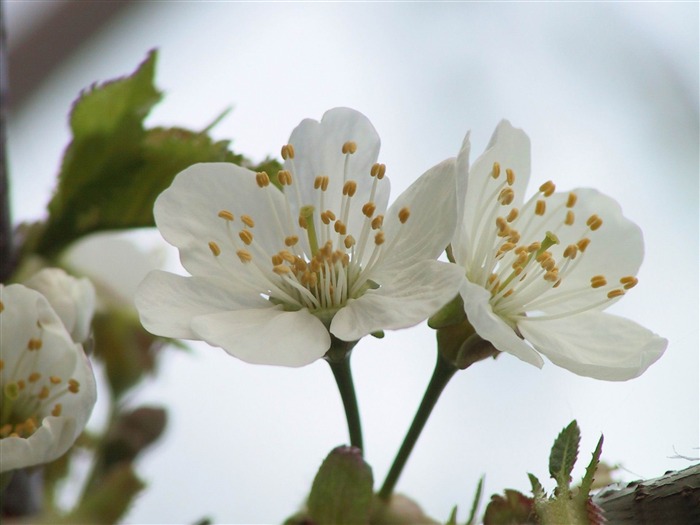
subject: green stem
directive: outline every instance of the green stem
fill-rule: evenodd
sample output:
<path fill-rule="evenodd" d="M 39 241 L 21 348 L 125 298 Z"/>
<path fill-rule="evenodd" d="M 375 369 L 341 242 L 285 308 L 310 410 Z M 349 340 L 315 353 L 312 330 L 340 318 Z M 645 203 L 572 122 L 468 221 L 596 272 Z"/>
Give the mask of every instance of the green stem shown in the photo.
<path fill-rule="evenodd" d="M 344 354 L 338 357 L 327 355 L 326 360 L 331 368 L 341 396 L 346 416 L 351 445 L 364 451 L 361 425 L 357 400 L 354 387 L 350 364 L 350 357 L 351 353 L 348 349 Z"/>
<path fill-rule="evenodd" d="M 385 501 L 389 500 L 400 475 L 425 425 L 437 401 L 448 382 L 458 369 L 446 360 L 439 353 L 432 377 L 412 423 L 383 485 L 378 494 L 379 498 Z"/>

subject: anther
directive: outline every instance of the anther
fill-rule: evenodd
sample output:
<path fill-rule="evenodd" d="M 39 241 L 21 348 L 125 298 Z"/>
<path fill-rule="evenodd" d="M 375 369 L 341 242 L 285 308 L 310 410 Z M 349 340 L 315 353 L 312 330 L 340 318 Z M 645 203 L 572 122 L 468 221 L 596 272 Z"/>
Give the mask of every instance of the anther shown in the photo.
<path fill-rule="evenodd" d="M 299 240 L 298 236 L 293 235 L 285 238 L 284 242 L 287 247 L 291 247 L 297 244 Z"/>
<path fill-rule="evenodd" d="M 30 383 L 34 383 L 41 379 L 41 374 L 37 372 L 32 372 L 27 378 Z"/>
<path fill-rule="evenodd" d="M 376 245 L 380 245 L 384 243 L 385 239 L 384 233 L 381 231 L 375 235 L 375 243 Z"/>
<path fill-rule="evenodd" d="M 602 219 L 597 215 L 596 216 L 595 214 L 590 216 L 586 223 L 589 228 L 593 231 L 597 230 L 603 223 Z"/>
<path fill-rule="evenodd" d="M 610 300 L 616 297 L 619 297 L 625 294 L 624 290 L 620 289 L 615 289 L 608 292 L 607 296 Z"/>
<path fill-rule="evenodd" d="M 347 227 L 346 226 L 342 221 L 339 220 L 334 223 L 334 230 L 341 235 L 345 235 L 347 231 Z"/>
<path fill-rule="evenodd" d="M 326 191 L 329 183 L 329 178 L 326 176 L 317 176 L 314 180 L 314 189 L 321 189 L 322 191 Z"/>
<path fill-rule="evenodd" d="M 264 172 L 260 172 L 256 173 L 256 182 L 260 188 L 264 188 L 270 184 L 270 179 L 267 173 L 263 171 Z"/>
<path fill-rule="evenodd" d="M 515 219 L 516 220 L 519 214 L 519 212 L 517 208 L 512 208 L 509 213 L 506 219 L 508 223 L 512 223 Z"/>
<path fill-rule="evenodd" d="M 271 259 L 273 266 L 277 266 L 282 264 L 284 261 L 284 259 L 278 254 L 276 254 L 272 256 Z"/>
<path fill-rule="evenodd" d="M 60 377 L 54 376 L 50 376 L 49 379 L 50 382 L 55 385 L 60 384 L 62 380 L 61 379 Z"/>
<path fill-rule="evenodd" d="M 284 275 L 289 274 L 291 273 L 291 269 L 287 266 L 282 264 L 283 265 L 278 265 L 273 267 L 273 271 L 279 275 Z"/>
<path fill-rule="evenodd" d="M 303 229 L 308 229 L 308 223 L 307 219 L 304 215 L 300 214 L 298 220 L 298 222 L 299 226 Z"/>
<path fill-rule="evenodd" d="M 78 393 L 80 388 L 80 383 L 76 380 L 71 378 L 68 382 L 68 388 L 69 392 L 74 393 Z"/>
<path fill-rule="evenodd" d="M 384 216 L 380 214 L 381 215 L 378 215 L 372 220 L 371 225 L 372 229 L 376 230 L 382 227 L 383 223 Z"/>
<path fill-rule="evenodd" d="M 224 219 L 228 221 L 234 221 L 234 216 L 230 211 L 226 210 L 222 210 L 218 212 L 218 217 Z"/>
<path fill-rule="evenodd" d="M 295 158 L 294 157 L 294 148 L 291 144 L 287 144 L 281 147 L 281 155 L 284 160 L 291 159 Z"/>
<path fill-rule="evenodd" d="M 620 282 L 625 290 L 633 288 L 638 283 L 638 279 L 636 277 L 632 276 L 627 276 L 620 279 Z"/>
<path fill-rule="evenodd" d="M 594 288 L 599 288 L 604 286 L 608 283 L 607 282 L 606 278 L 602 275 L 596 275 L 591 278 L 591 287 Z"/>
<path fill-rule="evenodd" d="M 410 216 L 410 210 L 408 207 L 404 207 L 399 211 L 398 216 L 401 223 L 401 224 L 405 224 Z"/>
<path fill-rule="evenodd" d="M 248 230 L 241 230 L 239 233 L 239 237 L 246 245 L 250 245 L 253 241 L 253 233 Z"/>
<path fill-rule="evenodd" d="M 242 263 L 247 263 L 251 261 L 252 261 L 252 256 L 250 252 L 246 250 L 242 249 L 241 249 L 236 252 L 236 253 Z"/>
<path fill-rule="evenodd" d="M 500 172 L 500 165 L 498 162 L 494 162 L 492 167 L 491 176 L 495 179 L 499 178 Z"/>
<path fill-rule="evenodd" d="M 42 387 L 38 395 L 37 396 L 40 400 L 44 400 L 48 398 L 50 393 L 49 387 L 45 386 L 43 387 Z M 70 387 L 69 385 L 69 389 L 70 391 Z"/>
<path fill-rule="evenodd" d="M 59 417 L 61 415 L 62 411 L 62 405 L 59 403 L 55 405 L 51 413 L 51 415 L 55 417 Z"/>
<path fill-rule="evenodd" d="M 289 263 L 294 263 L 296 259 L 296 258 L 292 253 L 287 250 L 281 250 L 279 253 L 280 257 L 285 261 Z"/>
<path fill-rule="evenodd" d="M 546 209 L 546 202 L 543 200 L 537 200 L 535 210 L 535 214 L 541 216 L 545 215 Z"/>
<path fill-rule="evenodd" d="M 280 170 L 278 173 L 278 179 L 279 183 L 283 186 L 288 186 L 292 184 L 292 177 L 291 173 L 287 170 Z"/>
<path fill-rule="evenodd" d="M 542 192 L 545 197 L 547 197 L 551 196 L 554 192 L 556 188 L 555 184 L 554 184 L 551 180 L 544 183 L 540 186 L 539 191 Z"/>
<path fill-rule="evenodd" d="M 554 283 L 558 281 L 559 279 L 559 275 L 558 271 L 555 267 L 553 270 L 549 271 L 546 272 L 543 278 L 546 281 Z"/>
<path fill-rule="evenodd" d="M 566 207 L 571 208 L 576 204 L 577 200 L 577 196 L 574 192 L 570 192 L 567 199 L 566 206 Z"/>
<path fill-rule="evenodd" d="M 208 244 L 210 250 L 215 257 L 219 256 L 221 252 L 221 250 L 217 243 L 211 240 Z"/>
<path fill-rule="evenodd" d="M 363 205 L 362 210 L 363 213 L 366 217 L 371 218 L 376 210 L 376 205 L 372 202 L 368 202 Z"/>
<path fill-rule="evenodd" d="M 513 170 L 507 167 L 506 172 L 506 177 L 507 183 L 510 187 L 514 184 L 515 180 L 515 175 Z"/>
<path fill-rule="evenodd" d="M 498 197 L 498 200 L 501 205 L 510 205 L 513 201 L 515 196 L 514 192 L 510 187 L 506 187 L 501 191 Z"/>
<path fill-rule="evenodd" d="M 569 210 L 568 210 L 566 214 L 565 223 L 567 225 L 572 225 L 574 224 L 575 216 L 573 211 Z"/>
<path fill-rule="evenodd" d="M 37 338 L 32 338 L 28 341 L 27 345 L 27 349 L 31 351 L 34 350 L 40 350 L 42 347 L 43 343 L 41 339 Z"/>
<path fill-rule="evenodd" d="M 383 178 L 386 171 L 386 167 L 384 164 L 376 163 L 371 167 L 370 173 L 371 177 L 376 177 L 379 181 Z"/>
<path fill-rule="evenodd" d="M 345 154 L 353 154 L 357 151 L 357 146 L 355 142 L 353 141 L 348 141 L 343 144 L 342 149 L 342 153 Z"/>
<path fill-rule="evenodd" d="M 578 253 L 578 247 L 574 244 L 569 244 L 565 249 L 563 253 L 564 258 L 574 259 Z"/>
<path fill-rule="evenodd" d="M 252 228 L 253 228 L 255 224 L 253 219 L 248 215 L 241 215 L 241 220 L 247 227 Z"/>
<path fill-rule="evenodd" d="M 585 252 L 586 249 L 590 243 L 591 242 L 589 238 L 583 238 L 581 239 L 576 243 L 578 248 L 581 252 Z"/>
<path fill-rule="evenodd" d="M 496 225 L 499 231 L 501 232 L 507 229 L 508 227 L 507 220 L 500 216 L 496 218 Z"/>
<path fill-rule="evenodd" d="M 346 249 L 350 249 L 351 247 L 355 245 L 356 241 L 352 235 L 348 235 L 344 240 L 344 244 L 346 248 Z"/>
<path fill-rule="evenodd" d="M 356 192 L 357 188 L 357 184 L 355 181 L 349 180 L 344 184 L 343 189 L 343 195 L 346 195 L 350 197 L 354 196 Z"/>

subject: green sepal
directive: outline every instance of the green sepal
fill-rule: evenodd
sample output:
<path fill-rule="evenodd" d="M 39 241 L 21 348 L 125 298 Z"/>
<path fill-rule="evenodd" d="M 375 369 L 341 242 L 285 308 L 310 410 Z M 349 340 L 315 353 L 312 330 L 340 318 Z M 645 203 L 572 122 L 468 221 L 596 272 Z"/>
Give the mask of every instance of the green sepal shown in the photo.
<path fill-rule="evenodd" d="M 492 495 L 485 512 L 483 521 L 484 525 L 498 525 L 525 524 L 536 523 L 531 518 L 533 507 L 533 500 L 518 491 L 511 489 L 505 489 L 504 496 L 498 495 Z"/>
<path fill-rule="evenodd" d="M 544 489 L 542 485 L 538 479 L 534 474 L 528 473 L 528 477 L 530 481 L 534 498 L 538 500 L 546 498 L 546 494 Z"/>
<path fill-rule="evenodd" d="M 373 494 L 373 477 L 371 467 L 363 460 L 361 451 L 355 447 L 341 446 L 336 448 L 327 456 L 316 475 L 308 501 L 308 514 L 315 525 L 357 525 L 369 523 Z"/>
<path fill-rule="evenodd" d="M 594 451 L 590 462 L 586 469 L 585 474 L 581 482 L 576 498 L 580 502 L 585 502 L 588 498 L 594 479 L 595 474 L 600 461 L 600 457 L 602 452 L 602 448 L 604 439 L 603 435 L 601 435 Z"/>
<path fill-rule="evenodd" d="M 429 327 L 435 330 L 463 322 L 466 318 L 463 301 L 460 295 L 458 293 L 449 303 L 444 306 L 436 313 L 429 318 L 427 323 Z"/>
<path fill-rule="evenodd" d="M 469 516 L 466 522 L 466 525 L 475 525 L 477 521 L 477 513 L 478 509 L 483 493 L 484 476 L 482 475 L 478 483 L 476 491 L 473 500 Z"/>
<path fill-rule="evenodd" d="M 458 507 L 455 505 L 452 509 L 450 516 L 448 520 L 445 525 L 457 525 L 457 515 Z"/>
<path fill-rule="evenodd" d="M 556 439 L 551 450 L 549 462 L 549 471 L 550 475 L 557 483 L 557 488 L 562 491 L 568 492 L 571 479 L 571 473 L 577 459 L 581 435 L 576 420 L 573 420 L 567 427 L 562 430 Z"/>

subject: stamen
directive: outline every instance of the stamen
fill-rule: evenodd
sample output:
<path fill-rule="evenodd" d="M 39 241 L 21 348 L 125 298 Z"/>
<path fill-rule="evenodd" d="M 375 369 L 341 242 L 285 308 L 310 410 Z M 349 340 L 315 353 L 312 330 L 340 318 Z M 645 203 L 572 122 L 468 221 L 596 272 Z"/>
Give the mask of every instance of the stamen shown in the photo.
<path fill-rule="evenodd" d="M 506 187 L 501 190 L 498 197 L 498 202 L 502 205 L 508 205 L 512 203 L 514 199 L 515 195 L 514 191 L 510 187 Z"/>
<path fill-rule="evenodd" d="M 241 262 L 246 263 L 251 262 L 253 258 L 251 253 L 247 250 L 241 249 L 236 252 L 237 255 L 241 261 Z"/>
<path fill-rule="evenodd" d="M 348 141 L 343 144 L 342 149 L 342 153 L 345 154 L 354 154 L 357 150 L 357 146 L 355 142 L 351 141 Z"/>
<path fill-rule="evenodd" d="M 540 186 L 539 191 L 543 193 L 545 197 L 547 197 L 551 196 L 554 192 L 556 188 L 555 184 L 554 184 L 551 180 L 544 183 Z"/>
<path fill-rule="evenodd" d="M 42 348 L 43 343 L 41 339 L 37 338 L 32 338 L 28 341 L 27 345 L 27 349 L 30 351 L 34 351 L 39 350 Z"/>
<path fill-rule="evenodd" d="M 248 230 L 241 230 L 239 233 L 239 237 L 244 244 L 249 245 L 253 242 L 254 237 L 252 233 Z"/>
<path fill-rule="evenodd" d="M 384 216 L 380 214 L 381 215 L 378 215 L 372 220 L 371 225 L 372 229 L 376 230 L 382 227 L 383 223 Z"/>
<path fill-rule="evenodd" d="M 371 167 L 370 174 L 372 177 L 376 177 L 379 181 L 380 180 L 384 177 L 386 171 L 386 167 L 384 164 L 376 163 Z"/>
<path fill-rule="evenodd" d="M 232 213 L 230 211 L 224 210 L 220 210 L 217 216 L 228 221 L 234 221 L 234 217 Z"/>
<path fill-rule="evenodd" d="M 253 219 L 248 215 L 241 215 L 241 220 L 244 224 L 250 228 L 253 228 L 255 224 Z"/>
<path fill-rule="evenodd" d="M 256 176 L 256 182 L 260 188 L 262 188 L 267 187 L 270 183 L 270 179 L 267 173 L 263 171 L 264 172 L 260 172 L 256 173 L 255 178 Z"/>
<path fill-rule="evenodd" d="M 537 200 L 535 210 L 535 214 L 539 216 L 543 216 L 545 214 L 546 210 L 546 204 L 544 200 Z"/>
<path fill-rule="evenodd" d="M 215 257 L 217 257 L 221 254 L 221 250 L 217 243 L 211 240 L 208 244 L 210 250 Z"/>
<path fill-rule="evenodd" d="M 349 249 L 357 243 L 352 235 L 348 235 L 344 240 L 344 244 L 347 250 L 348 249 Z"/>
<path fill-rule="evenodd" d="M 385 240 L 385 236 L 383 231 L 379 231 L 375 236 L 375 243 L 376 245 L 380 245 L 383 244 Z"/>
<path fill-rule="evenodd" d="M 506 177 L 507 183 L 510 187 L 514 184 L 515 180 L 515 175 L 512 169 L 508 168 L 506 170 Z"/>
<path fill-rule="evenodd" d="M 408 207 L 403 207 L 399 212 L 398 216 L 401 223 L 401 224 L 405 224 L 410 216 L 410 211 Z"/>
<path fill-rule="evenodd" d="M 597 230 L 603 223 L 602 219 L 597 215 L 596 216 L 595 214 L 590 216 L 586 223 L 589 228 L 593 231 Z"/>
<path fill-rule="evenodd" d="M 287 170 L 280 170 L 278 173 L 278 180 L 281 186 L 291 186 L 292 184 L 292 177 L 291 173 Z"/>
<path fill-rule="evenodd" d="M 578 253 L 578 248 L 575 244 L 571 244 L 566 247 L 566 248 L 563 253 L 564 258 L 574 259 Z"/>
<path fill-rule="evenodd" d="M 607 285 L 607 281 L 605 277 L 602 275 L 597 275 L 591 278 L 591 287 L 595 289 L 595 288 L 599 288 L 604 286 Z"/>
<path fill-rule="evenodd" d="M 282 276 L 283 275 L 289 274 L 291 273 L 291 269 L 287 266 L 282 264 L 283 265 L 278 265 L 273 267 L 273 271 L 277 274 Z"/>
<path fill-rule="evenodd" d="M 627 276 L 620 279 L 620 283 L 622 284 L 624 289 L 627 290 L 633 288 L 638 283 L 638 279 L 636 277 L 632 276 Z"/>
<path fill-rule="evenodd" d="M 565 223 L 567 225 L 572 225 L 574 224 L 575 216 L 573 211 L 569 210 L 568 210 L 566 214 Z"/>
<path fill-rule="evenodd" d="M 576 243 L 579 250 L 583 253 L 591 242 L 589 238 L 583 238 Z"/>
<path fill-rule="evenodd" d="M 362 208 L 362 212 L 366 217 L 371 218 L 376 210 L 376 205 L 372 202 L 368 202 L 364 204 Z"/>
<path fill-rule="evenodd" d="M 283 159 L 283 160 L 292 159 L 293 159 L 295 155 L 294 148 L 291 144 L 288 144 L 281 147 L 281 155 Z"/>
<path fill-rule="evenodd" d="M 577 200 L 577 196 L 574 192 L 570 192 L 567 199 L 566 206 L 566 207 L 571 208 L 576 204 Z"/>
<path fill-rule="evenodd" d="M 355 195 L 357 188 L 357 184 L 355 181 L 349 180 L 344 184 L 343 189 L 342 191 L 344 196 L 348 196 L 351 197 Z"/>
<path fill-rule="evenodd" d="M 610 300 L 614 298 L 619 297 L 625 294 L 624 290 L 620 289 L 615 289 L 608 292 L 607 296 Z"/>
<path fill-rule="evenodd" d="M 314 181 L 314 189 L 321 189 L 321 191 L 327 191 L 327 190 L 329 183 L 329 177 L 325 176 L 317 176 Z"/>
<path fill-rule="evenodd" d="M 498 162 L 494 162 L 492 168 L 491 175 L 493 179 L 497 179 L 499 177 L 500 173 L 500 165 Z"/>
<path fill-rule="evenodd" d="M 61 415 L 62 411 L 62 405 L 59 403 L 55 405 L 51 413 L 51 415 L 55 417 L 59 417 Z"/>
<path fill-rule="evenodd" d="M 506 219 L 508 221 L 507 222 L 511 223 L 516 220 L 519 214 L 519 212 L 517 208 L 512 208 L 509 213 Z"/>
<path fill-rule="evenodd" d="M 285 238 L 285 245 L 289 247 L 295 246 L 298 242 L 299 240 L 298 236 L 294 235 L 293 236 L 289 236 Z"/>

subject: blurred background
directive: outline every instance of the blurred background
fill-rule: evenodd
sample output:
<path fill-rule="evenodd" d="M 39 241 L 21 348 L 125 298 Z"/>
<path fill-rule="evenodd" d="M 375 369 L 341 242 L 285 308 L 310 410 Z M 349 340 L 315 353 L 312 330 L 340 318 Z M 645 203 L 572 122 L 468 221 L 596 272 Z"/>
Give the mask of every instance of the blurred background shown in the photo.
<path fill-rule="evenodd" d="M 699 3 L 314 3 L 5 1 L 4 10 L 10 54 L 10 119 L 8 129 L 12 208 L 15 223 L 43 218 L 69 134 L 67 117 L 71 102 L 90 84 L 131 73 L 153 47 L 160 50 L 155 82 L 166 93 L 147 123 L 202 129 L 227 107 L 234 109 L 211 133 L 218 139 L 233 139 L 233 149 L 257 161 L 277 153 L 298 121 L 342 104 L 367 114 L 382 138 L 381 162 L 386 163 L 394 197 L 428 168 L 457 152 L 466 131 L 472 129 L 473 159 L 483 150 L 497 122 L 504 117 L 530 134 L 533 151 L 532 189 L 551 178 L 561 191 L 579 186 L 595 187 L 617 199 L 627 215 L 645 231 L 646 253 L 638 287 L 611 309 L 670 339 L 667 353 L 640 378 L 624 383 L 607 383 L 579 377 L 548 363 L 540 371 L 507 354 L 458 374 L 447 387 L 400 480 L 398 490 L 416 498 L 433 517 L 445 521 L 456 503 L 464 519 L 479 478 L 485 473 L 487 495 L 509 487 L 529 491 L 526 471 L 547 479 L 547 459 L 553 438 L 575 417 L 582 430 L 581 464 L 573 473 L 580 476 L 601 432 L 605 435 L 603 460 L 623 465 L 623 479 L 649 478 L 690 465 L 675 455 L 699 456 L 698 223 L 698 95 Z M 319 464 L 331 448 L 348 441 L 342 407 L 327 365 L 321 361 L 300 370 L 248 365 L 204 344 L 191 344 L 192 352 L 173 350 L 163 355 L 157 379 L 144 383 L 129 402 L 168 405 L 170 420 L 164 439 L 141 462 L 137 471 L 150 484 L 126 518 L 131 523 L 185 523 L 210 515 L 218 523 L 279 523 L 303 502 Z M 360 342 L 352 357 L 365 434 L 366 456 L 380 486 L 430 377 L 435 357 L 433 334 L 425 325 Z M 143 251 L 165 250 L 166 267 L 179 272 L 175 254 L 155 232 L 139 232 L 134 241 Z M 122 264 L 118 268 L 136 282 L 142 269 Z M 105 420 L 98 404 L 92 426 Z M 108 274 L 115 259 L 98 260 Z"/>

